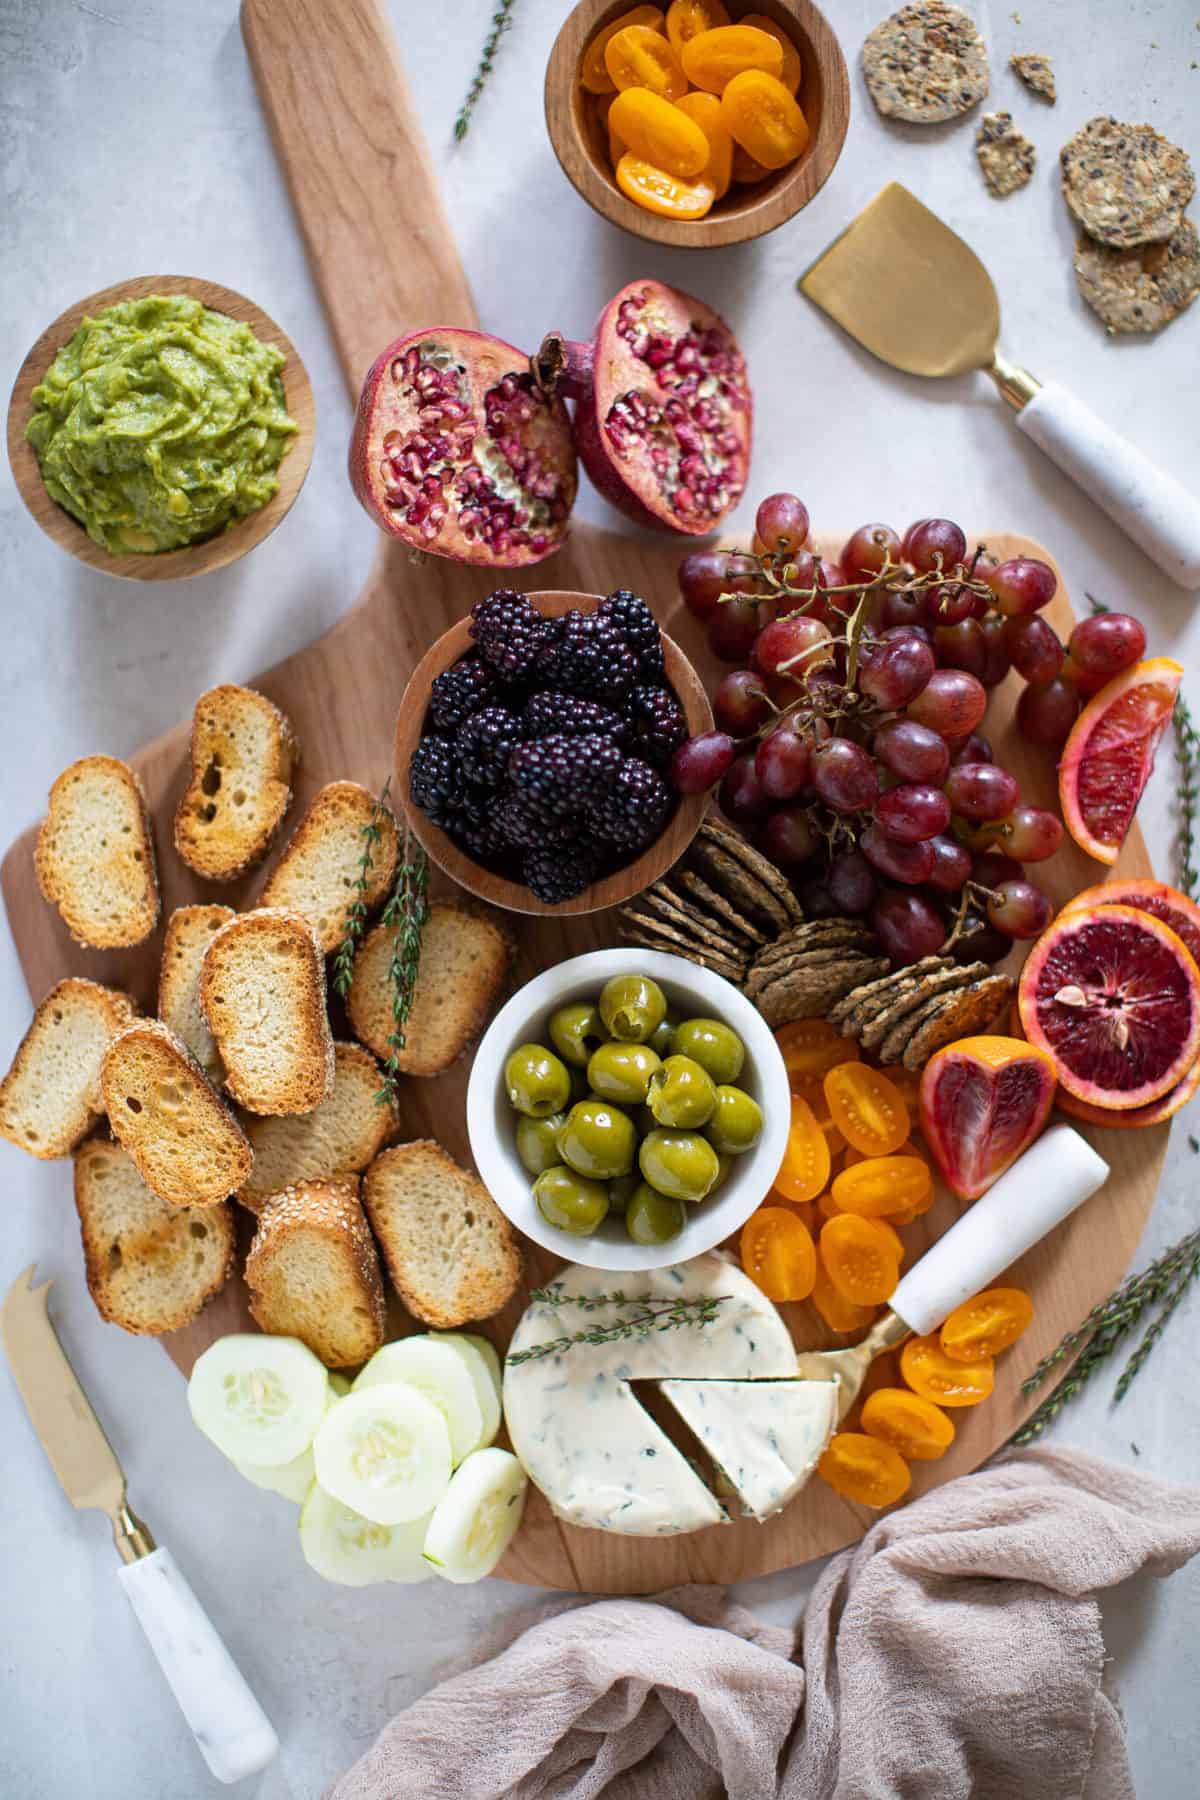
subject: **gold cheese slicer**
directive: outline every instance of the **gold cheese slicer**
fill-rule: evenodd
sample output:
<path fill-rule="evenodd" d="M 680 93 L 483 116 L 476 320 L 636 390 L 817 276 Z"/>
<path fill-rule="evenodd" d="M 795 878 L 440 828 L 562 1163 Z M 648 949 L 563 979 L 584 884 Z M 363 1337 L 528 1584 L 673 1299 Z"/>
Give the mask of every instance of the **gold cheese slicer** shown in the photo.
<path fill-rule="evenodd" d="M 903 186 L 894 182 L 886 186 L 800 278 L 799 288 L 865 348 L 893 368 L 912 374 L 940 378 L 985 369 L 1016 413 L 1016 424 L 1128 534 L 1164 572 L 1186 589 L 1200 589 L 1200 501 L 1062 386 L 1040 381 L 998 352 L 999 301 L 988 271 L 969 246 Z"/>

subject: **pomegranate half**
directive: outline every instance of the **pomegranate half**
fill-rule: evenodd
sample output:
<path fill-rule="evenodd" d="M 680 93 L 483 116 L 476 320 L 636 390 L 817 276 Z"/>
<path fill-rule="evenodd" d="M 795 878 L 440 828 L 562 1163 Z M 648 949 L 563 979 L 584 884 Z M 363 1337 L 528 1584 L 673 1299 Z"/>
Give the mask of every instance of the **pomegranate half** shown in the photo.
<path fill-rule="evenodd" d="M 376 524 L 415 548 L 468 563 L 501 568 L 525 567 L 551 555 L 563 542 L 578 483 L 570 420 L 562 402 L 536 386 L 524 353 L 494 337 L 471 330 L 434 327 L 396 340 L 378 357 L 368 372 L 359 401 L 350 445 L 349 472 L 354 491 Z"/>
<path fill-rule="evenodd" d="M 655 280 L 642 279 L 626 285 L 604 309 L 591 342 L 577 344 L 558 332 L 547 336 L 532 363 L 543 391 L 575 400 L 574 441 L 589 478 L 607 500 L 638 523 L 693 536 L 712 532 L 740 498 L 748 476 L 753 406 L 743 354 L 725 322 L 706 304 Z"/>

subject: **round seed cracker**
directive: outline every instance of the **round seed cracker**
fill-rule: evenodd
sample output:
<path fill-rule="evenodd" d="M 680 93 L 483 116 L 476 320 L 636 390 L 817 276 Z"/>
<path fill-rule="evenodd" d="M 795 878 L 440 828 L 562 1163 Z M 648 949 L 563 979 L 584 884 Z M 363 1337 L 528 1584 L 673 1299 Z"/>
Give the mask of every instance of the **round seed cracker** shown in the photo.
<path fill-rule="evenodd" d="M 692 855 L 703 871 L 734 903 L 748 911 L 756 920 L 765 921 L 777 932 L 784 930 L 790 922 L 790 915 L 774 894 L 741 863 L 713 840 L 701 842 L 699 837 L 693 845 Z"/>
<path fill-rule="evenodd" d="M 886 960 L 855 957 L 826 965 L 805 967 L 781 977 L 770 984 L 756 999 L 756 1005 L 766 1021 L 773 1027 L 801 1018 L 824 1017 L 829 1007 L 853 987 L 881 972 Z"/>
<path fill-rule="evenodd" d="M 1090 236 L 1117 249 L 1171 238 L 1179 227 L 1185 210 L 1195 191 L 1195 176 L 1187 153 L 1146 124 L 1130 124 L 1099 115 L 1088 122 L 1060 151 L 1062 186 L 1068 207 Z"/>
<path fill-rule="evenodd" d="M 989 191 L 996 197 L 1005 197 L 1023 188 L 1032 179 L 1036 158 L 1035 146 L 1015 126 L 1008 111 L 984 114 L 977 129 L 975 141 L 976 155 Z"/>
<path fill-rule="evenodd" d="M 905 995 L 900 996 L 892 1006 L 875 1015 L 865 1026 L 860 1035 L 860 1041 L 866 1049 L 879 1046 L 891 1030 L 903 1020 L 911 1017 L 930 1000 L 943 997 L 968 986 L 976 977 L 987 974 L 987 965 L 980 963 L 966 966 L 955 965 L 926 977 Z"/>
<path fill-rule="evenodd" d="M 755 966 L 769 966 L 804 950 L 831 947 L 863 948 L 873 950 L 877 941 L 873 932 L 866 926 L 854 920 L 829 919 L 798 927 L 782 936 L 755 957 Z M 818 923 L 823 929 L 816 929 Z"/>
<path fill-rule="evenodd" d="M 914 1072 L 920 1071 L 928 1059 L 939 1049 L 959 1038 L 985 1031 L 1011 997 L 1015 984 L 1011 977 L 1001 974 L 991 974 L 950 996 L 941 1010 L 925 1019 L 908 1039 L 900 1058 L 904 1066 Z"/>
<path fill-rule="evenodd" d="M 701 830 L 736 859 L 772 892 L 791 918 L 798 922 L 803 921 L 804 913 L 788 879 L 779 868 L 732 828 L 710 814 L 703 823 Z"/>
<path fill-rule="evenodd" d="M 1024 53 L 1010 56 L 1010 66 L 1028 90 L 1044 98 L 1052 104 L 1056 101 L 1056 86 L 1051 59 L 1044 54 Z"/>
<path fill-rule="evenodd" d="M 930 956 L 910 965 L 892 970 L 887 974 L 854 990 L 830 1012 L 829 1022 L 837 1024 L 877 999 L 884 1005 L 890 996 L 906 988 L 922 976 L 950 966 L 950 959 L 939 956 Z"/>
<path fill-rule="evenodd" d="M 1200 292 L 1200 239 L 1192 222 L 1185 218 L 1170 239 L 1118 251 L 1081 233 L 1074 257 L 1075 281 L 1084 300 L 1104 323 L 1110 335 L 1158 332 L 1187 308 Z"/>
<path fill-rule="evenodd" d="M 768 935 L 737 910 L 726 897 L 713 888 L 695 871 L 684 868 L 673 869 L 671 878 L 710 915 L 718 926 L 728 925 L 748 939 L 751 945 L 764 946 L 771 941 Z M 665 881 L 658 884 L 663 891 L 670 893 L 674 890 Z"/>
<path fill-rule="evenodd" d="M 872 98 L 880 114 L 914 123 L 937 123 L 964 115 L 989 93 L 990 77 L 986 46 L 975 24 L 966 12 L 941 0 L 922 0 L 902 7 L 874 28 L 864 42 L 862 57 L 863 73 Z"/>

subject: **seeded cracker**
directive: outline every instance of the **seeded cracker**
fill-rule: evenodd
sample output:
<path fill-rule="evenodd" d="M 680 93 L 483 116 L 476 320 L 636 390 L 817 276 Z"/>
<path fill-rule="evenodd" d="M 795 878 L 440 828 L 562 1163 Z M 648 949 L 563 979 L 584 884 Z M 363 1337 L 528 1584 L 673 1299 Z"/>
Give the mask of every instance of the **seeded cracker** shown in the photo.
<path fill-rule="evenodd" d="M 939 1011 L 923 1018 L 917 1029 L 908 1039 L 900 1058 L 905 1067 L 915 1072 L 921 1070 L 928 1059 L 939 1049 L 959 1038 L 986 1030 L 1011 997 L 1015 984 L 1010 976 L 993 974 L 952 995 Z"/>
<path fill-rule="evenodd" d="M 1195 176 L 1187 153 L 1146 124 L 1126 124 L 1111 118 L 1095 117 L 1064 146 L 1060 154 L 1063 194 L 1072 213 L 1092 237 L 1117 249 L 1170 239 L 1181 225 L 1184 211 L 1195 191 Z"/>
<path fill-rule="evenodd" d="M 824 1017 L 829 1007 L 857 985 L 874 977 L 886 968 L 886 959 L 872 959 L 855 956 L 831 964 L 803 968 L 774 980 L 758 998 L 757 1005 L 767 1023 L 773 1027 L 801 1018 Z"/>
<path fill-rule="evenodd" d="M 951 959 L 943 956 L 930 956 L 921 959 L 916 963 L 891 972 L 853 991 L 829 1013 L 829 1023 L 840 1025 L 863 1008 L 876 1001 L 884 1005 L 897 992 L 923 976 L 951 966 Z"/>
<path fill-rule="evenodd" d="M 1010 66 L 1028 90 L 1044 98 L 1052 104 L 1056 101 L 1056 89 L 1055 80 L 1050 57 L 1040 54 L 1016 54 L 1010 57 Z"/>
<path fill-rule="evenodd" d="M 700 834 L 724 849 L 738 861 L 772 893 L 790 918 L 798 923 L 804 920 L 803 911 L 787 878 L 777 866 L 759 852 L 736 832 L 710 815 L 702 824 Z"/>
<path fill-rule="evenodd" d="M 768 935 L 737 910 L 725 897 L 710 886 L 695 871 L 678 867 L 671 872 L 671 877 L 700 908 L 712 918 L 719 928 L 728 925 L 747 939 L 753 947 L 769 943 Z M 673 890 L 665 881 L 658 884 L 660 891 L 670 894 Z"/>
<path fill-rule="evenodd" d="M 1034 145 L 1015 127 L 1009 112 L 997 112 L 984 115 L 977 130 L 975 141 L 976 155 L 989 191 L 996 197 L 1004 197 L 1021 189 L 1032 179 L 1036 157 Z"/>
<path fill-rule="evenodd" d="M 875 1049 L 905 1020 L 913 1019 L 917 1013 L 935 999 L 943 1000 L 969 986 L 978 977 L 987 973 L 987 964 L 978 964 L 964 966 L 953 965 L 948 969 L 926 977 L 889 1006 L 866 1022 L 858 1037 L 864 1048 Z"/>
<path fill-rule="evenodd" d="M 698 837 L 692 847 L 691 858 L 700 868 L 704 876 L 720 889 L 739 907 L 747 911 L 756 922 L 766 922 L 776 932 L 784 930 L 790 922 L 789 914 L 773 893 L 738 861 L 716 843 Z"/>
<path fill-rule="evenodd" d="M 989 92 L 989 68 L 985 44 L 972 19 L 962 9 L 934 0 L 904 6 L 873 29 L 865 41 L 862 54 L 863 75 L 873 100 L 880 114 L 914 123 L 937 123 L 965 115 Z"/>
<path fill-rule="evenodd" d="M 1193 223 L 1186 218 L 1169 240 L 1118 251 L 1080 234 L 1074 258 L 1075 279 L 1084 300 L 1104 323 L 1110 335 L 1157 332 L 1190 305 L 1200 290 L 1200 241 Z"/>

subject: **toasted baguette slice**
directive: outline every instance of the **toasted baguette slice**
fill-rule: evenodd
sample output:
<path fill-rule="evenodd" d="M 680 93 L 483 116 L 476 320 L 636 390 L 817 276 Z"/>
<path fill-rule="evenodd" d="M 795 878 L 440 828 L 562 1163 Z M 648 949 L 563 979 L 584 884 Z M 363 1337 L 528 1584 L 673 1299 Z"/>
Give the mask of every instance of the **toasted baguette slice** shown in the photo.
<path fill-rule="evenodd" d="M 117 1034 L 104 1056 L 100 1083 L 110 1126 L 156 1196 L 178 1207 L 212 1206 L 228 1198 L 247 1180 L 252 1164 L 251 1147 L 229 1107 L 213 1088 L 184 1044 L 159 1020 L 140 1020 Z"/>
<path fill-rule="evenodd" d="M 357 1180 L 300 1183 L 271 1198 L 263 1208 L 245 1268 L 252 1315 L 264 1332 L 298 1337 L 331 1369 L 364 1363 L 384 1342 L 385 1304 L 378 1255 L 359 1202 Z"/>
<path fill-rule="evenodd" d="M 174 830 L 175 846 L 182 860 L 198 874 L 212 881 L 231 881 L 262 860 L 292 801 L 292 775 L 299 758 L 299 747 L 287 717 L 259 692 L 228 683 L 209 690 L 196 702 L 191 731 L 191 779 L 176 812 Z"/>
<path fill-rule="evenodd" d="M 393 1283 L 411 1313 L 442 1330 L 492 1316 L 511 1298 L 521 1277 L 521 1258 L 514 1231 L 482 1183 L 431 1140 L 417 1140 L 385 1151 L 371 1164 L 364 1179 L 364 1204 Z"/>
<path fill-rule="evenodd" d="M 235 1238 L 232 1206 L 228 1203 L 193 1209 L 176 1208 L 151 1192 L 127 1153 L 118 1144 L 95 1138 L 81 1147 L 75 1158 L 74 1192 L 81 1229 L 88 1288 L 102 1317 L 130 1333 L 156 1335 L 179 1328 L 192 1320 L 226 1281 L 234 1266 Z"/>
<path fill-rule="evenodd" d="M 200 977 L 200 1002 L 225 1070 L 225 1089 L 243 1107 L 259 1115 L 309 1113 L 333 1090 L 335 1053 L 327 1015 L 324 959 L 309 927 L 302 918 L 281 909 L 261 909 L 235 917 L 214 935 L 205 953 Z"/>
<path fill-rule="evenodd" d="M 361 863 L 368 841 L 364 835 L 370 825 L 378 803 L 367 789 L 351 781 L 338 781 L 319 790 L 265 885 L 258 905 L 285 908 L 306 918 L 326 955 L 333 953 L 345 937 L 352 905 L 359 896 L 358 883 L 362 875 Z M 398 835 L 394 815 L 384 806 L 379 808 L 379 838 L 371 844 L 371 861 L 361 896 L 369 914 L 382 905 L 394 881 L 398 858 Z"/>
<path fill-rule="evenodd" d="M 178 907 L 170 915 L 166 923 L 158 989 L 158 1016 L 184 1043 L 212 1080 L 219 1081 L 222 1064 L 200 1002 L 199 983 L 201 966 L 209 943 L 218 930 L 237 916 L 230 907 L 215 904 Z"/>
<path fill-rule="evenodd" d="M 96 1125 L 104 1110 L 100 1079 L 102 1060 L 111 1040 L 135 1018 L 135 1007 L 125 994 L 82 978 L 69 978 L 55 985 L 38 1008 L 0 1087 L 0 1135 L 35 1157 L 49 1159 L 67 1156 Z"/>
<path fill-rule="evenodd" d="M 140 783 L 127 764 L 107 756 L 89 756 L 71 765 L 58 776 L 50 790 L 47 813 L 39 831 L 35 855 L 36 874 L 43 896 L 59 910 L 74 940 L 87 947 L 112 948 L 136 945 L 150 935 L 157 924 L 160 904 L 151 825 Z"/>
<path fill-rule="evenodd" d="M 311 1112 L 299 1116 L 245 1119 L 243 1124 L 255 1155 L 249 1180 L 235 1197 L 250 1211 L 257 1212 L 272 1195 L 304 1181 L 350 1178 L 363 1171 L 399 1130 L 399 1114 L 390 1096 L 382 1096 L 384 1075 L 372 1055 L 356 1043 L 335 1043 L 335 1080 L 331 1093 Z"/>
<path fill-rule="evenodd" d="M 437 900 L 431 904 L 421 940 L 421 957 L 409 1016 L 405 1026 L 405 1047 L 397 1053 L 397 1068 L 410 1076 L 433 1077 L 447 1070 L 475 1041 L 489 1018 L 505 982 L 513 948 L 507 934 L 487 916 L 451 901 Z M 397 928 L 380 925 L 369 931 L 354 961 L 347 1011 L 354 1033 L 382 1060 L 392 1055 L 388 1038 L 394 1029 L 389 966 Z"/>

